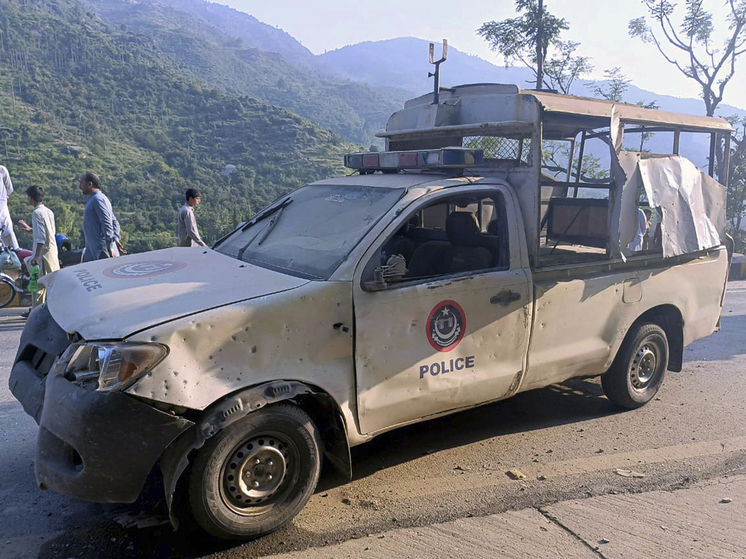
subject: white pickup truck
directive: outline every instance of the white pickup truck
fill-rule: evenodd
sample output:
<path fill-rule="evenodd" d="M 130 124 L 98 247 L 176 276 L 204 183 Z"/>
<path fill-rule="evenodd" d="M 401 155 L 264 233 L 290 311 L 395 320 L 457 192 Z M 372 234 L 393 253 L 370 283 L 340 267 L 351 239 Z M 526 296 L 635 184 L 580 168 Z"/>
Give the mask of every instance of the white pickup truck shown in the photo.
<path fill-rule="evenodd" d="M 210 248 L 176 248 L 77 265 L 47 276 L 48 303 L 30 313 L 10 377 L 10 389 L 39 424 L 36 476 L 39 486 L 94 502 L 133 502 L 152 473 L 162 480 L 174 524 L 182 512 L 171 505 L 177 491 L 200 527 L 220 538 L 246 538 L 265 534 L 293 518 L 314 492 L 324 456 L 344 472 L 351 472 L 350 448 L 389 430 L 581 376 L 599 376 L 608 399 L 628 409 L 643 405 L 657 393 L 666 370 L 681 371 L 684 346 L 718 329 L 729 259 L 725 244 L 725 188 L 714 180 L 714 156 L 706 174 L 679 153 L 702 145 L 706 156 L 727 143 L 732 129 L 724 120 L 672 114 L 607 102 L 485 84 L 461 87 L 415 99 L 392 116 L 385 132 L 386 152 L 349 154 L 345 164 L 358 173 L 316 182 L 283 197 Z M 670 135 L 670 153 L 653 155 L 640 150 L 640 135 L 654 133 L 658 140 Z"/>

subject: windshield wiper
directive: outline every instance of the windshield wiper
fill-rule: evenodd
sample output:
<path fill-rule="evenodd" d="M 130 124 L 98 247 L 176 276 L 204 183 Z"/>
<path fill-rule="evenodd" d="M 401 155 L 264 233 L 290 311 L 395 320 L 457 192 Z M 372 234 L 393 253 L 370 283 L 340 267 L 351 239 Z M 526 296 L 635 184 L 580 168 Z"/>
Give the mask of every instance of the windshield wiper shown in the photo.
<path fill-rule="evenodd" d="M 274 206 L 272 206 L 261 212 L 245 223 L 241 229 L 241 231 L 245 231 L 249 228 L 265 218 L 269 216 L 282 209 L 290 203 L 292 202 L 292 198 L 288 197 L 280 203 Z"/>
<path fill-rule="evenodd" d="M 267 237 L 278 221 L 285 207 L 292 202 L 292 198 L 288 198 L 270 210 L 258 215 L 243 227 L 242 232 L 250 226 L 270 215 L 274 214 L 266 229 L 261 234 L 261 238 L 258 243 L 259 246 Z M 243 260 L 243 255 L 248 248 L 261 233 L 257 232 L 239 251 L 237 256 L 239 260 Z"/>
<path fill-rule="evenodd" d="M 280 218 L 287 204 L 283 204 L 279 209 L 273 216 L 263 233 L 257 244 L 260 245 L 263 243 L 279 221 Z"/>

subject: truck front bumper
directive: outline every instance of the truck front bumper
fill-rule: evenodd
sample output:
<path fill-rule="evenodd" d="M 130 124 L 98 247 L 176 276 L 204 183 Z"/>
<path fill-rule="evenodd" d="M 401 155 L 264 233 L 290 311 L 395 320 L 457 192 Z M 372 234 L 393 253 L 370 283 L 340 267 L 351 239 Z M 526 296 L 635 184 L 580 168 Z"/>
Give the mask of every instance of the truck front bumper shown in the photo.
<path fill-rule="evenodd" d="M 127 394 L 116 392 L 99 392 L 64 378 L 67 362 L 56 356 L 47 375 L 35 358 L 39 356 L 39 347 L 64 334 L 43 308 L 33 312 L 22 336 L 21 346 L 11 374 L 10 389 L 27 411 L 39 424 L 35 469 L 38 486 L 84 500 L 111 503 L 129 503 L 137 499 L 149 474 L 167 446 L 194 423 L 183 418 L 162 412 Z M 68 345 L 59 340 L 51 345 L 57 352 Z"/>

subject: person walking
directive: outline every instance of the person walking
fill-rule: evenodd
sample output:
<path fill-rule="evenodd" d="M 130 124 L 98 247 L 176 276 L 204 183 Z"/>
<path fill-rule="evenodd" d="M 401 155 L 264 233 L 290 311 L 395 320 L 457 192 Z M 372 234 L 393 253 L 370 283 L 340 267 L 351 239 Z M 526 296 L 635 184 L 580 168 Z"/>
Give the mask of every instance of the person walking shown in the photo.
<path fill-rule="evenodd" d="M 10 195 L 13 191 L 13 185 L 7 168 L 0 164 L 0 237 L 5 245 L 15 249 L 19 248 L 18 242 L 13 229 L 13 224 L 9 212 L 7 203 Z"/>
<path fill-rule="evenodd" d="M 82 193 L 88 197 L 85 206 L 83 221 L 83 229 L 85 241 L 84 262 L 119 256 L 124 251 L 119 238 L 120 226 L 114 214 L 110 201 L 101 191 L 101 180 L 95 173 L 89 172 L 81 176 L 79 182 L 79 187 Z"/>
<path fill-rule="evenodd" d="M 201 201 L 201 193 L 196 189 L 190 188 L 185 191 L 185 197 L 186 201 L 179 212 L 177 220 L 177 231 L 178 247 L 208 246 L 201 238 L 198 231 L 194 209 Z"/>
<path fill-rule="evenodd" d="M 34 207 L 32 215 L 32 226 L 30 227 L 23 222 L 24 228 L 33 232 L 33 239 L 34 247 L 33 254 L 26 259 L 27 267 L 37 265 L 40 269 L 39 278 L 60 269 L 56 239 L 56 226 L 53 212 L 43 204 L 44 194 L 44 187 L 34 185 L 26 188 L 27 202 Z M 32 308 L 44 303 L 46 299 L 46 292 L 44 286 L 40 285 L 38 290 L 32 297 Z M 21 316 L 28 317 L 28 311 Z"/>

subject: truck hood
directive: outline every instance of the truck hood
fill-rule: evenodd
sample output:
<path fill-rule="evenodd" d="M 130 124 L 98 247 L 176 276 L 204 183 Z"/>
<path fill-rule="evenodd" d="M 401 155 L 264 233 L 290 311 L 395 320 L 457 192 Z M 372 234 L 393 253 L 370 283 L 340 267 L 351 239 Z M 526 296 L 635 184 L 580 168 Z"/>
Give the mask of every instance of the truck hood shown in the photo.
<path fill-rule="evenodd" d="M 301 286 L 309 281 L 251 265 L 208 249 L 196 248 L 174 248 L 84 263 L 63 269 L 43 278 L 42 282 L 47 288 L 47 305 L 52 316 L 66 332 L 78 332 L 85 340 L 121 339 L 141 330 L 181 317 L 235 302 L 277 293 Z"/>

